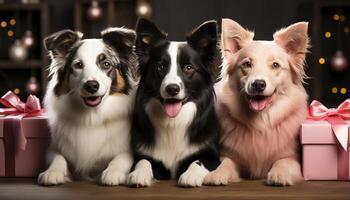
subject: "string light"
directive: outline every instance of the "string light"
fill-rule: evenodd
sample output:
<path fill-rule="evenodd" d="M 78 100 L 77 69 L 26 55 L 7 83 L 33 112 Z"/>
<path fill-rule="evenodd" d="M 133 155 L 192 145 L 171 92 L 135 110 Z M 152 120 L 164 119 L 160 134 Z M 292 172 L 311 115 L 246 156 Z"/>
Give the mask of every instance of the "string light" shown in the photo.
<path fill-rule="evenodd" d="M 345 88 L 341 88 L 340 91 L 341 94 L 346 94 L 347 93 L 347 89 Z"/>
<path fill-rule="evenodd" d="M 332 93 L 335 94 L 339 91 L 338 90 L 336 87 L 332 87 L 331 90 Z"/>
<path fill-rule="evenodd" d="M 331 36 L 331 32 L 327 32 L 329 31 L 325 32 L 325 36 L 326 38 L 330 38 Z"/>
<path fill-rule="evenodd" d="M 10 19 L 10 25 L 14 26 L 16 24 L 16 20 L 14 19 Z"/>
<path fill-rule="evenodd" d="M 341 18 L 340 17 L 338 14 L 334 14 L 333 16 L 333 20 L 336 21 L 337 21 Z"/>
<path fill-rule="evenodd" d="M 342 22 L 346 20 L 346 17 L 343 15 L 340 16 L 340 21 Z"/>
<path fill-rule="evenodd" d="M 14 32 L 11 30 L 10 29 L 7 33 L 8 37 L 13 37 L 14 36 Z"/>
<path fill-rule="evenodd" d="M 1 27 L 4 28 L 7 26 L 7 22 L 6 21 L 2 21 L 1 23 Z"/>
<path fill-rule="evenodd" d="M 321 57 L 319 60 L 319 64 L 323 65 L 324 63 L 325 65 L 325 59 Z"/>
<path fill-rule="evenodd" d="M 20 93 L 20 89 L 19 88 L 15 88 L 14 91 L 15 94 L 19 94 Z"/>
<path fill-rule="evenodd" d="M 349 27 L 344 27 L 344 33 L 348 34 L 350 30 Z"/>

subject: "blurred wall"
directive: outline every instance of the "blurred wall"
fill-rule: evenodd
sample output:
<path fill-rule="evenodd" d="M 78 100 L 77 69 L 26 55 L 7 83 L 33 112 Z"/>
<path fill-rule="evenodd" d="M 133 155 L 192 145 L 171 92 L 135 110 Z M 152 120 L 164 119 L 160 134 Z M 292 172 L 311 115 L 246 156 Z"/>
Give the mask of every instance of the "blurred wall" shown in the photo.
<path fill-rule="evenodd" d="M 189 32 L 194 27 L 209 19 L 215 19 L 219 21 L 223 18 L 230 18 L 235 20 L 245 27 L 256 32 L 255 37 L 257 39 L 271 39 L 274 31 L 297 21 L 298 17 L 298 10 L 299 6 L 313 0 L 154 0 L 154 19 L 157 24 L 167 32 L 172 40 L 183 40 L 185 33 Z"/>
<path fill-rule="evenodd" d="M 281 27 L 286 26 L 297 21 L 298 17 L 298 7 L 302 4 L 313 0 L 153 0 L 154 10 L 154 21 L 169 34 L 170 39 L 175 40 L 183 40 L 186 33 L 193 29 L 196 26 L 209 19 L 215 19 L 219 21 L 223 18 L 230 18 L 235 20 L 244 26 L 256 32 L 256 39 L 271 39 L 273 32 Z M 50 31 L 52 32 L 67 28 L 74 29 L 74 0 L 48 0 L 50 7 L 50 18 L 51 24 Z"/>

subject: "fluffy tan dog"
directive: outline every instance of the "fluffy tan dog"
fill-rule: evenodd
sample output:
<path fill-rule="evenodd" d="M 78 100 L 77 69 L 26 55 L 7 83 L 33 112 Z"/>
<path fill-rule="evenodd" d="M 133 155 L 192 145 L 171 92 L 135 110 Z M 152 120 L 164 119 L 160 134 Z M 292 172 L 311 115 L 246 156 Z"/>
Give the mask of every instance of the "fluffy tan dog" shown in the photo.
<path fill-rule="evenodd" d="M 222 130 L 221 141 L 223 148 L 221 153 L 223 157 L 221 165 L 217 169 L 206 176 L 205 183 L 209 184 L 220 185 L 238 181 L 242 178 L 256 179 L 267 178 L 267 184 L 287 186 L 302 180 L 301 170 L 298 153 L 298 133 L 301 122 L 306 118 L 307 110 L 307 95 L 302 84 L 305 77 L 304 66 L 308 45 L 308 38 L 307 34 L 308 26 L 307 22 L 296 23 L 275 33 L 272 41 L 260 41 L 252 40 L 255 34 L 243 28 L 233 20 L 223 18 L 222 25 L 222 39 L 221 43 L 224 62 L 222 72 L 222 80 L 216 85 L 217 101 L 216 109 L 220 119 Z"/>

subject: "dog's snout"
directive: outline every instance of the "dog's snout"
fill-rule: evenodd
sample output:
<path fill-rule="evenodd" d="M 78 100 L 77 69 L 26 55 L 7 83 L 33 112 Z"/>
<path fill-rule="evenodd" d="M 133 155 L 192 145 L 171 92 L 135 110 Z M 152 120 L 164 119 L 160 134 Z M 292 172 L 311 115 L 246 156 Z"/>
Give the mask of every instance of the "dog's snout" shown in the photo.
<path fill-rule="evenodd" d="M 180 91 L 180 87 L 176 84 L 168 84 L 170 85 L 166 86 L 166 92 L 171 96 L 176 96 Z"/>
<path fill-rule="evenodd" d="M 256 79 L 258 80 L 254 80 L 251 85 L 253 90 L 257 92 L 261 92 L 265 90 L 266 86 L 266 81 L 261 79 Z"/>
<path fill-rule="evenodd" d="M 84 89 L 87 90 L 85 91 L 92 94 L 97 92 L 99 88 L 99 83 L 95 80 L 89 80 L 91 81 L 87 81 L 84 85 Z"/>

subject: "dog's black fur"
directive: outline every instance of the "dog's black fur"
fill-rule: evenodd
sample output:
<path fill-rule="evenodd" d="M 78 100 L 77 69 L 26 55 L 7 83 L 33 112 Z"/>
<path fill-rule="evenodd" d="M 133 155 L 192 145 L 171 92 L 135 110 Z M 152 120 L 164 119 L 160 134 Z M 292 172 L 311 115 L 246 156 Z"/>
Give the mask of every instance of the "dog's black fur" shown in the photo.
<path fill-rule="evenodd" d="M 219 54 L 217 44 L 217 25 L 215 21 L 211 21 L 204 24 L 187 35 L 187 43 L 180 47 L 178 51 L 178 73 L 182 80 L 185 86 L 187 95 L 186 102 L 194 102 L 197 108 L 197 112 L 190 125 L 187 131 L 189 144 L 207 144 L 197 152 L 181 160 L 178 166 L 175 177 L 178 178 L 188 167 L 193 162 L 198 160 L 209 170 L 214 170 L 219 163 L 218 142 L 218 135 L 220 130 L 218 120 L 214 108 L 214 101 L 215 95 L 213 87 L 216 80 L 217 62 Z M 145 105 L 152 97 L 162 101 L 160 93 L 160 87 L 162 80 L 167 72 L 157 72 L 157 66 L 162 65 L 169 65 L 170 59 L 167 49 L 170 43 L 167 39 L 167 34 L 159 29 L 151 22 L 144 19 L 140 19 L 137 24 L 136 31 L 137 36 L 136 41 L 136 52 L 139 58 L 140 81 L 138 90 L 136 95 L 135 110 L 133 117 L 133 123 L 131 132 L 132 140 L 132 147 L 134 155 L 134 166 L 140 159 L 147 159 L 152 165 L 154 178 L 159 179 L 171 179 L 170 171 L 164 165 L 161 160 L 157 160 L 143 153 L 140 149 L 140 147 L 152 148 L 155 143 L 155 132 L 154 127 L 148 115 L 145 110 Z M 182 67 L 189 62 L 194 67 L 194 71 L 190 74 L 183 73 Z"/>

